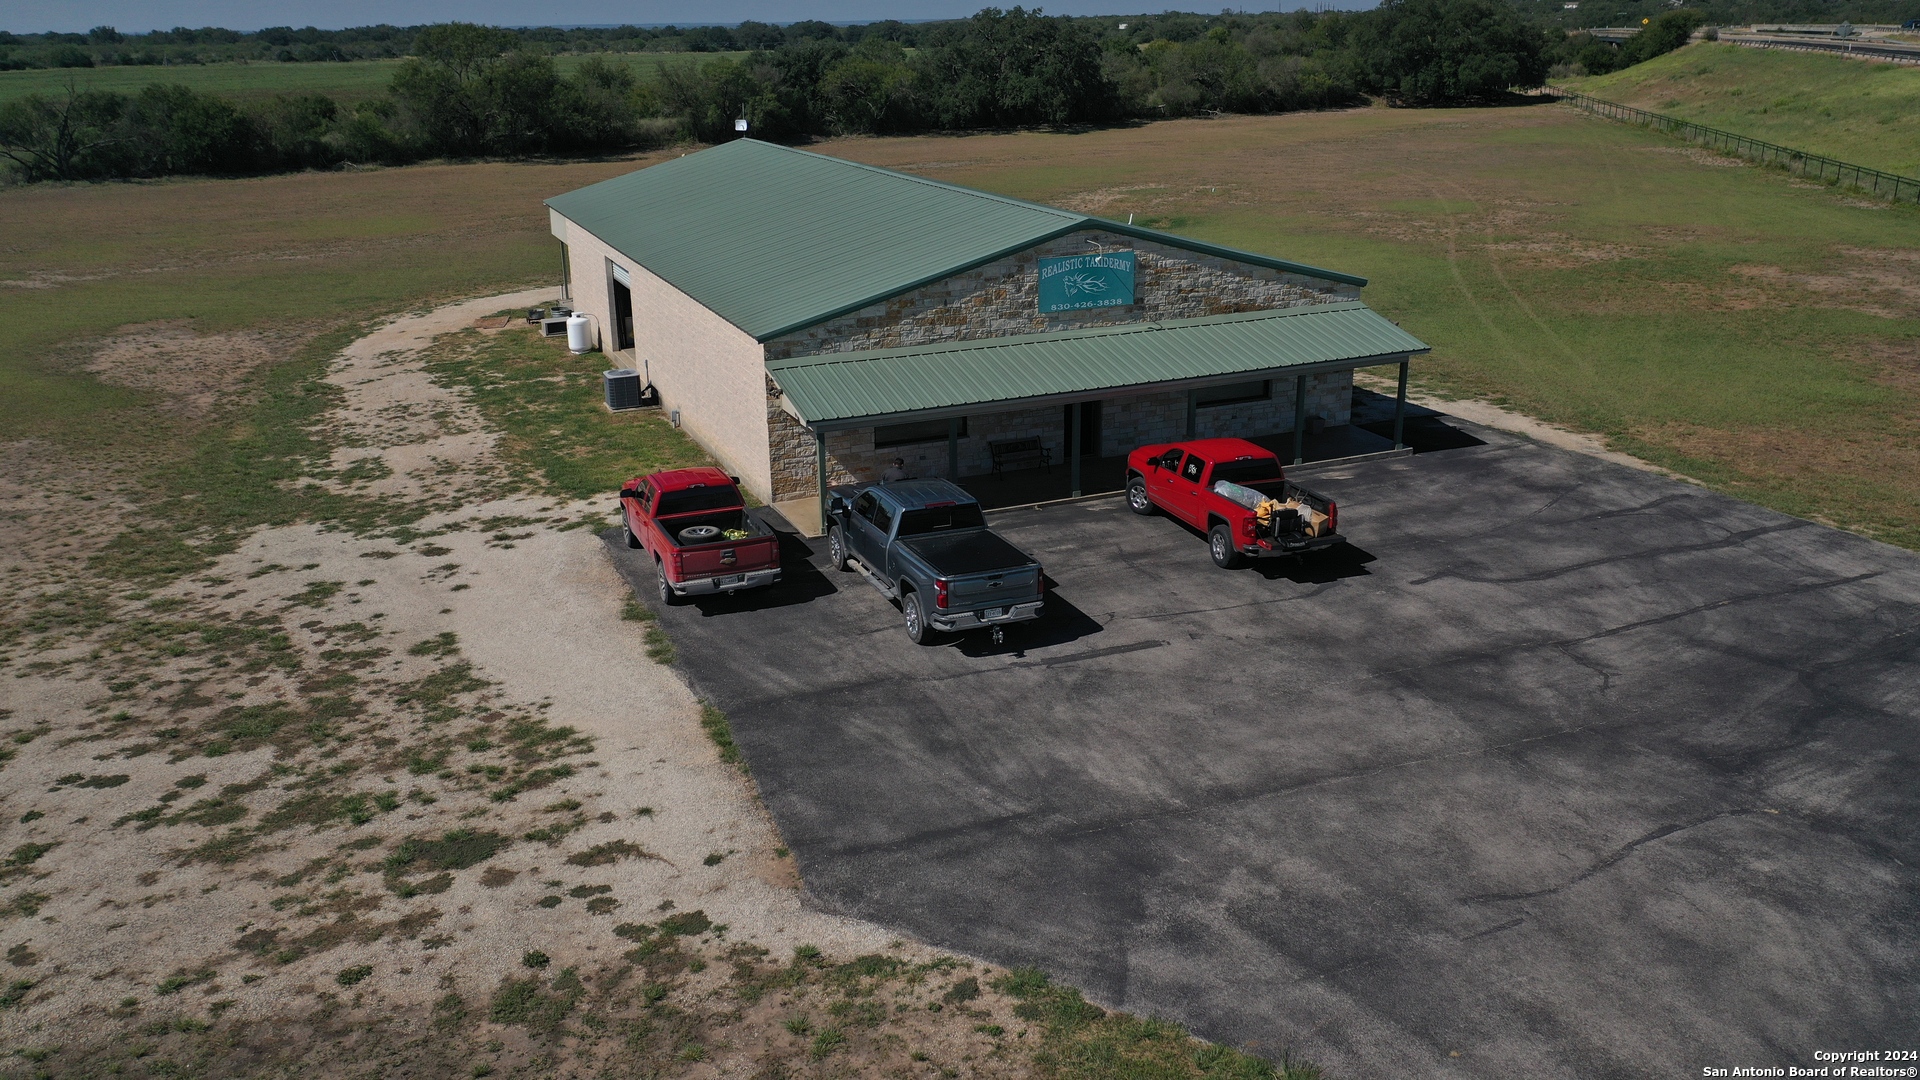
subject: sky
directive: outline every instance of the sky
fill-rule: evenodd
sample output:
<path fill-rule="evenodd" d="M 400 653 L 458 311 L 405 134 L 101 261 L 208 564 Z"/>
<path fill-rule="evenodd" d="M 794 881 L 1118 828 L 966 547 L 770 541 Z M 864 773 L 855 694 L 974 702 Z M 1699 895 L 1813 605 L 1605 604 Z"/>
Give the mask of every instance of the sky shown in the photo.
<path fill-rule="evenodd" d="M 413 25 L 453 20 L 519 26 L 542 21 L 572 24 L 730 24 L 749 19 L 779 23 L 815 18 L 836 22 L 954 18 L 971 15 L 990 0 L 627 0 L 574 0 L 545 6 L 546 20 L 539 18 L 543 5 L 503 0 L 141 0 L 7 0 L 0 4 L 0 29 L 18 33 L 85 31 L 100 24 L 135 33 L 158 29 L 215 26 L 244 31 L 279 25 L 333 29 L 382 23 Z M 1170 4 L 1162 0 L 1132 10 L 1130 0 L 1043 0 L 1038 4 L 1047 14 L 1086 15 L 1136 13 L 1140 10 L 1214 10 L 1204 1 Z M 1246 10 L 1292 9 L 1312 5 L 1304 0 L 1258 0 L 1243 5 Z M 1347 0 L 1327 6 L 1354 7 L 1372 5 Z M 1012 0 L 999 0 L 994 6 L 1012 7 Z"/>

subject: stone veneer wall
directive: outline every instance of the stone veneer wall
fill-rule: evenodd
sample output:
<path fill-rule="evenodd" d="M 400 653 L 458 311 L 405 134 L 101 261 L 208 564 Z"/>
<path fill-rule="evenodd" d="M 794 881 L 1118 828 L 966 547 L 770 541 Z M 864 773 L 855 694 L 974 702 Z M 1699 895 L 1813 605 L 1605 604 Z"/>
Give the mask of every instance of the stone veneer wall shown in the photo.
<path fill-rule="evenodd" d="M 960 477 L 983 475 L 991 472 L 990 441 L 1039 436 L 1058 466 L 1066 464 L 1067 420 L 1063 405 L 970 415 L 967 436 L 959 440 Z M 1103 400 L 1101 456 L 1122 456 L 1141 444 L 1175 441 L 1185 438 L 1186 392 L 1170 391 Z M 894 457 L 905 458 L 908 473 L 917 478 L 947 476 L 948 450 L 945 439 L 876 450 L 871 427 L 829 434 L 829 484 L 874 480 Z M 1199 408 L 1196 413 L 1196 438 L 1263 436 L 1293 431 L 1294 380 L 1275 378 L 1271 397 L 1264 401 Z M 775 484 L 782 498 L 804 497 L 815 491 L 815 442 L 810 432 L 785 412 L 780 412 L 774 428 Z M 1349 423 L 1353 380 L 1349 372 L 1332 372 L 1308 377 L 1308 413 L 1334 425 Z"/>
<path fill-rule="evenodd" d="M 1097 231 L 1078 232 L 764 344 L 767 359 L 876 349 L 1281 308 L 1358 299 L 1359 288 Z M 1037 259 L 1095 250 L 1091 240 L 1108 250 L 1132 248 L 1136 253 L 1136 302 L 1130 306 L 1043 315 L 1038 312 Z M 1117 397 L 1102 403 L 1102 455 L 1120 454 L 1143 442 L 1175 439 L 1185 435 L 1185 392 Z M 887 461 L 902 456 L 915 476 L 944 476 L 948 460 L 945 440 L 875 451 L 871 428 L 828 435 L 829 484 L 876 479 Z M 969 435 L 959 444 L 961 476 L 990 472 L 989 441 L 1037 436 L 1064 462 L 1064 409 L 1051 406 L 1017 411 L 986 411 L 969 417 Z M 814 436 L 780 407 L 776 384 L 769 378 L 767 404 L 773 499 L 807 497 L 816 491 Z M 1293 380 L 1278 379 L 1270 401 L 1199 409 L 1196 425 L 1199 436 L 1268 434 L 1293 428 Z M 1347 423 L 1351 394 L 1350 374 L 1338 373 L 1310 378 L 1308 408 L 1331 424 Z"/>
<path fill-rule="evenodd" d="M 767 359 L 895 347 L 1282 308 L 1359 299 L 1359 288 L 1096 231 L 1084 230 L 765 343 Z M 1094 240 L 1103 250 L 1132 249 L 1136 252 L 1136 302 L 1131 306 L 1039 314 L 1037 259 L 1095 251 Z"/>

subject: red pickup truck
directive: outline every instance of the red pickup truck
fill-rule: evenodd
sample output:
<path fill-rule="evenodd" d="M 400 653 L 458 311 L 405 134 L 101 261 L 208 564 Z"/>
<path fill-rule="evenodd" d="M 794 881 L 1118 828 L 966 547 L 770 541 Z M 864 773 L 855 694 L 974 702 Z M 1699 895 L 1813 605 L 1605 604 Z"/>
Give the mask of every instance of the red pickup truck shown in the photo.
<path fill-rule="evenodd" d="M 715 468 L 701 467 L 658 472 L 630 480 L 619 492 L 627 547 L 650 551 L 655 563 L 661 602 L 672 606 L 685 596 L 727 593 L 770 585 L 781 579 L 778 535 L 746 510 L 736 479 Z"/>
<path fill-rule="evenodd" d="M 1161 511 L 1207 534 L 1213 561 L 1222 568 L 1237 568 L 1244 559 L 1296 555 L 1346 542 L 1337 531 L 1338 509 L 1334 501 L 1285 479 L 1279 457 L 1246 439 L 1220 438 L 1139 447 L 1128 456 L 1126 497 L 1133 512 L 1146 515 Z"/>

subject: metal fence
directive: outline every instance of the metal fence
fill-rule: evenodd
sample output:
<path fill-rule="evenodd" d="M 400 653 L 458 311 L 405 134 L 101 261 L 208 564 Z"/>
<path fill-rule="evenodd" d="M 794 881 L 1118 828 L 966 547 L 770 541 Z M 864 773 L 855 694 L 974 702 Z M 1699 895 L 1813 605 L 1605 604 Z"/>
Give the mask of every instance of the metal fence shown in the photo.
<path fill-rule="evenodd" d="M 1920 180 L 1828 158 L 1575 92 L 1548 87 L 1550 93 L 1584 110 L 1619 121 L 1644 126 L 1766 165 L 1784 168 L 1789 172 L 1896 200 L 1920 201 Z"/>

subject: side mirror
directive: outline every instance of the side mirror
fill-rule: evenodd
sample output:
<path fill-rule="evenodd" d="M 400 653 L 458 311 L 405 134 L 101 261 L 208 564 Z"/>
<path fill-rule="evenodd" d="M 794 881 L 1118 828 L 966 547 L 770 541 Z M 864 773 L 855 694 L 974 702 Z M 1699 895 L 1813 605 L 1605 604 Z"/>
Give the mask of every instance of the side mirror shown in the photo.
<path fill-rule="evenodd" d="M 741 485 L 741 479 L 737 476 L 729 476 L 729 480 L 736 486 Z"/>
<path fill-rule="evenodd" d="M 624 488 L 619 491 L 619 498 L 623 499 L 630 498 L 637 498 L 639 495 L 639 490 L 630 488 Z"/>

